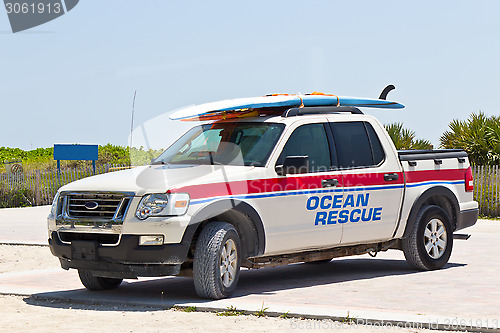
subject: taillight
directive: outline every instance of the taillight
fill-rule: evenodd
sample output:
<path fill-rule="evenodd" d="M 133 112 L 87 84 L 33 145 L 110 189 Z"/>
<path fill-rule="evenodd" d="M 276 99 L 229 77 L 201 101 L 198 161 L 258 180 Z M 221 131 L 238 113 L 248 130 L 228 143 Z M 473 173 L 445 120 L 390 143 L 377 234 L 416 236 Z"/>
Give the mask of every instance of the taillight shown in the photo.
<path fill-rule="evenodd" d="M 465 173 L 465 191 L 467 192 L 471 192 L 474 190 L 474 186 L 473 177 L 472 168 L 469 166 Z"/>

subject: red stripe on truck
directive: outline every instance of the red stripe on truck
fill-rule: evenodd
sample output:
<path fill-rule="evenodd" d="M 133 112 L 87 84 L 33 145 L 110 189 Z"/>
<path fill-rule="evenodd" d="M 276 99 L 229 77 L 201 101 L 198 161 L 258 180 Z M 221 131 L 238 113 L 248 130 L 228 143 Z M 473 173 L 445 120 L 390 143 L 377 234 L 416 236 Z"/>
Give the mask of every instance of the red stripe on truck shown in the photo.
<path fill-rule="evenodd" d="M 168 192 L 182 192 L 190 194 L 191 199 L 197 199 L 209 197 L 231 195 L 253 194 L 257 193 L 276 192 L 301 190 L 322 188 L 321 179 L 336 178 L 339 180 L 339 188 L 341 185 L 341 175 L 324 175 L 318 176 L 290 177 L 261 179 L 224 182 L 185 186 L 172 189 Z"/>
<path fill-rule="evenodd" d="M 465 173 L 466 169 L 444 169 L 442 170 L 430 170 L 412 171 L 406 172 L 406 179 L 407 183 L 415 183 L 434 180 L 433 181 L 441 180 L 445 181 L 460 180 L 465 180 Z"/>

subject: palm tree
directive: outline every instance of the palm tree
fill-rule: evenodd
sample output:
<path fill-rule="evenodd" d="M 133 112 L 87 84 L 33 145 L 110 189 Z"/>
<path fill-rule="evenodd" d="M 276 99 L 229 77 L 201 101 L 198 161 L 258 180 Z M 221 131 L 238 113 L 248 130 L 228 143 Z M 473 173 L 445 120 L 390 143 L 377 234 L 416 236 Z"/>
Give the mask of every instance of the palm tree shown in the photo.
<path fill-rule="evenodd" d="M 472 163 L 476 165 L 489 165 L 500 164 L 500 117 L 496 116 L 488 117 L 480 110 L 478 114 L 472 113 L 468 120 L 461 121 L 455 118 L 449 125 L 449 131 L 446 131 L 440 138 L 441 147 L 446 148 L 457 148 L 465 150 L 467 152 Z"/>
<path fill-rule="evenodd" d="M 427 140 L 419 139 L 415 139 L 415 132 L 404 128 L 402 123 L 392 123 L 394 124 L 384 125 L 384 126 L 395 145 L 396 149 L 400 150 L 411 149 L 411 150 L 418 149 L 433 149 L 433 145 Z"/>

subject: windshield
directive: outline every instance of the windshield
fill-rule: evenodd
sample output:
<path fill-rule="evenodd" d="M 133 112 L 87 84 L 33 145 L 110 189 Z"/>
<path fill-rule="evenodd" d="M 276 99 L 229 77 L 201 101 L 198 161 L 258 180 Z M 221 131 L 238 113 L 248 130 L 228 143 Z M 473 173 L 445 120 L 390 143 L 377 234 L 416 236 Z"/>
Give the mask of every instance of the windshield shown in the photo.
<path fill-rule="evenodd" d="M 255 123 L 251 122 L 245 123 L 236 122 L 232 123 L 224 123 L 205 124 L 204 125 L 193 128 L 186 133 L 181 137 L 158 157 L 153 164 L 209 164 L 228 165 L 251 166 L 264 166 L 284 128 L 284 124 L 264 123 Z"/>

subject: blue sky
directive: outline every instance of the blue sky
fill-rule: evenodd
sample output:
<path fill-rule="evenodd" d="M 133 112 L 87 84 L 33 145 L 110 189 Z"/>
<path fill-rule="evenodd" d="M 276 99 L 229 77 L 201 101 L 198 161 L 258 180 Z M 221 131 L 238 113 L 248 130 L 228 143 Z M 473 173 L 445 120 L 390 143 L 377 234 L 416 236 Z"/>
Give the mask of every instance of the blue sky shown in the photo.
<path fill-rule="evenodd" d="M 148 142 L 153 147 L 163 147 L 186 126 L 166 120 L 165 113 L 189 105 L 231 98 L 258 96 L 270 93 L 288 93 L 320 91 L 349 96 L 376 97 L 388 83 L 395 84 L 397 88 L 388 97 L 406 105 L 404 110 L 364 110 L 386 123 L 399 122 L 435 144 L 453 118 L 466 119 L 470 113 L 481 110 L 489 115 L 498 114 L 496 100 L 500 92 L 500 2 L 493 1 L 261 1 L 141 1 L 82 0 L 74 9 L 57 19 L 24 32 L 12 34 L 6 12 L 0 8 L 0 112 L 1 118 L 0 145 L 25 149 L 51 146 L 55 143 L 91 143 L 128 145 L 132 100 L 136 89 L 135 124 L 154 124 Z"/>

